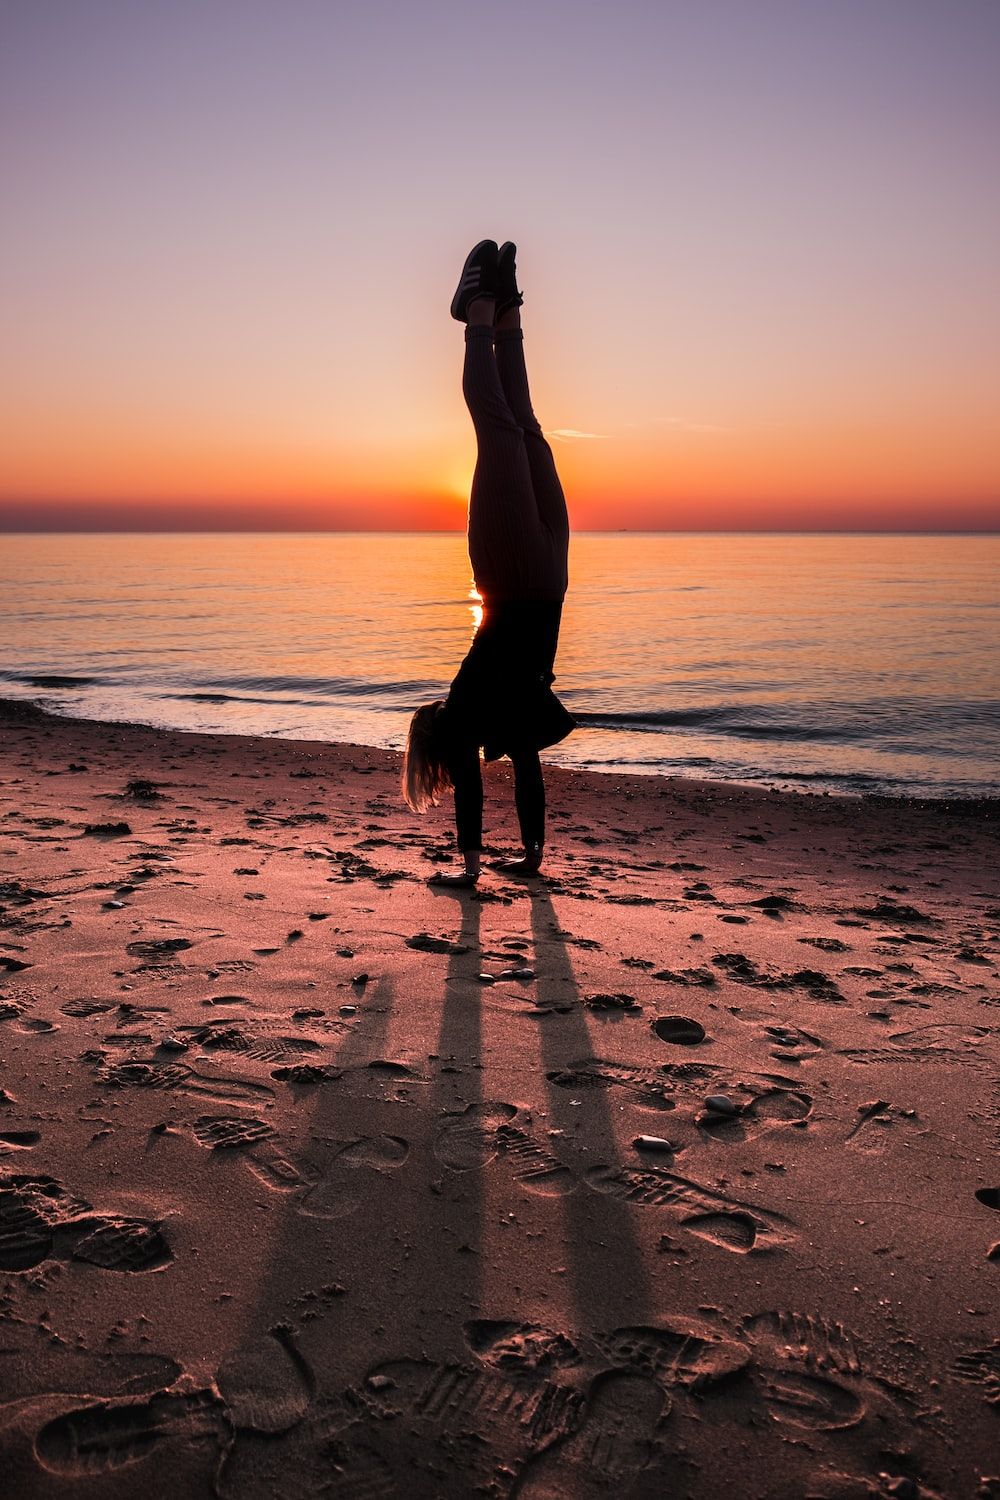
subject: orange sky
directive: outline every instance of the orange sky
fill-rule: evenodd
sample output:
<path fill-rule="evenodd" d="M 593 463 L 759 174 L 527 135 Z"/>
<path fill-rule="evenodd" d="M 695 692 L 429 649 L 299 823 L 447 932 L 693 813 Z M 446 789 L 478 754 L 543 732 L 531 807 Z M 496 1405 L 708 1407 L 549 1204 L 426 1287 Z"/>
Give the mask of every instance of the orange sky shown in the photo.
<path fill-rule="evenodd" d="M 444 0 L 419 11 L 387 0 L 378 12 L 297 0 L 273 11 L 234 3 L 135 7 L 120 0 L 56 1 L 8 16 L 0 88 L 0 189 L 5 207 L 0 528 L 462 528 L 475 447 L 460 393 L 461 331 L 446 312 L 467 243 L 488 233 L 520 242 L 527 354 L 537 412 L 556 449 L 576 528 L 992 529 L 1000 522 L 1000 213 L 995 192 L 1000 11 L 988 6 L 846 0 L 832 8 L 723 0 L 703 8 L 512 2 L 510 26 L 532 32 L 512 97 L 489 96 L 504 123 L 487 166 L 468 123 L 482 115 L 481 81 L 453 39 L 477 6 Z"/>

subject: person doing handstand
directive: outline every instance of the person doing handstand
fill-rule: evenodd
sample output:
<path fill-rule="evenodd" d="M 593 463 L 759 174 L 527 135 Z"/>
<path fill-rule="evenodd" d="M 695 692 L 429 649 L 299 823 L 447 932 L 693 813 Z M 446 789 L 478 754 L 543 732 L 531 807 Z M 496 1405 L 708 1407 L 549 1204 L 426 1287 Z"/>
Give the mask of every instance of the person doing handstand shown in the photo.
<path fill-rule="evenodd" d="M 463 392 L 476 432 L 478 454 L 470 495 L 468 537 L 474 580 L 483 605 L 482 620 L 446 696 L 416 709 L 411 721 L 403 764 L 402 791 L 408 806 L 423 813 L 450 786 L 454 787 L 457 842 L 465 862 L 462 872 L 433 876 L 433 883 L 462 887 L 475 886 L 481 867 L 483 794 L 479 747 L 487 763 L 506 754 L 512 761 L 523 856 L 493 865 L 506 874 L 533 876 L 540 871 L 545 840 L 545 791 L 538 751 L 567 737 L 576 723 L 551 689 L 567 573 L 569 519 L 552 452 L 532 409 L 524 357 L 514 244 L 484 240 L 467 257 L 451 308 L 452 316 L 466 324 Z"/>

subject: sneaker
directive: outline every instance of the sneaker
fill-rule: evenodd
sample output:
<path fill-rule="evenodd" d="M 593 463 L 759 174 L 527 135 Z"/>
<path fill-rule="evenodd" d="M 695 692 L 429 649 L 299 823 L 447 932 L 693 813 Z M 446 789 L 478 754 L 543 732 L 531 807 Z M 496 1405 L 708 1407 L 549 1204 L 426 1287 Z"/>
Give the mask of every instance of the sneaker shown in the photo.
<path fill-rule="evenodd" d="M 467 256 L 456 292 L 451 304 L 451 315 L 460 322 L 467 322 L 469 305 L 478 297 L 496 298 L 497 292 L 497 265 L 498 249 L 495 241 L 485 240 L 476 245 Z"/>
<path fill-rule="evenodd" d="M 508 241 L 501 246 L 498 252 L 497 298 L 495 310 L 495 321 L 508 311 L 523 304 L 523 298 L 516 285 L 516 244 Z"/>

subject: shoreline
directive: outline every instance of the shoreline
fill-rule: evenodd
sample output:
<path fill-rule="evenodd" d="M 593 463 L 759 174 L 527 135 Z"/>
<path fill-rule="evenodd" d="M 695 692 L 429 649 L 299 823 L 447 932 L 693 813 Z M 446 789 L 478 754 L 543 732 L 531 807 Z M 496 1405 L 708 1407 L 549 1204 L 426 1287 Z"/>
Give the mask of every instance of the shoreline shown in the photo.
<path fill-rule="evenodd" d="M 943 808 L 550 767 L 545 879 L 516 881 L 487 868 L 476 891 L 435 890 L 426 877 L 456 859 L 449 801 L 420 819 L 399 800 L 399 753 L 349 745 L 200 734 L 67 718 L 7 700 L 0 714 L 0 1468 L 24 1499 L 268 1500 L 276 1494 L 516 1500 L 746 1496 L 748 1500 L 936 1500 L 995 1495 L 1000 1227 L 997 1080 L 1000 1076 L 1000 866 L 996 819 Z M 488 769 L 486 844 L 500 852 L 516 842 L 509 770 Z"/>
<path fill-rule="evenodd" d="M 720 794 L 777 796 L 843 803 L 857 802 L 865 806 L 895 806 L 959 816 L 981 816 L 993 821 L 1000 818 L 1000 795 L 973 795 L 958 797 L 937 797 L 906 793 L 854 792 L 765 786 L 758 783 L 684 776 L 662 772 L 570 767 L 543 760 L 545 773 L 576 777 L 591 777 L 696 788 Z M 247 734 L 236 731 L 201 730 L 149 724 L 134 720 L 108 720 L 57 712 L 32 699 L 0 695 L 0 724 L 18 722 L 21 716 L 112 730 L 140 730 L 159 735 L 237 742 L 241 744 L 277 744 L 298 747 L 305 753 L 320 754 L 324 751 L 376 753 L 401 763 L 403 751 L 349 741 L 288 738 L 277 735 Z"/>

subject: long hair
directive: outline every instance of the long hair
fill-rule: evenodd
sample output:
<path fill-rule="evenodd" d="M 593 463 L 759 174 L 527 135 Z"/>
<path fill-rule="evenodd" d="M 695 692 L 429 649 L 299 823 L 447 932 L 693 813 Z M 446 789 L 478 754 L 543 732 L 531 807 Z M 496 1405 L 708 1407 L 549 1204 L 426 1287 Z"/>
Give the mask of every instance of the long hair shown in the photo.
<path fill-rule="evenodd" d="M 444 761 L 437 717 L 444 706 L 444 700 L 439 699 L 418 708 L 412 716 L 402 765 L 401 788 L 404 801 L 415 812 L 424 813 L 430 805 L 436 805 L 441 795 L 452 784 Z"/>

